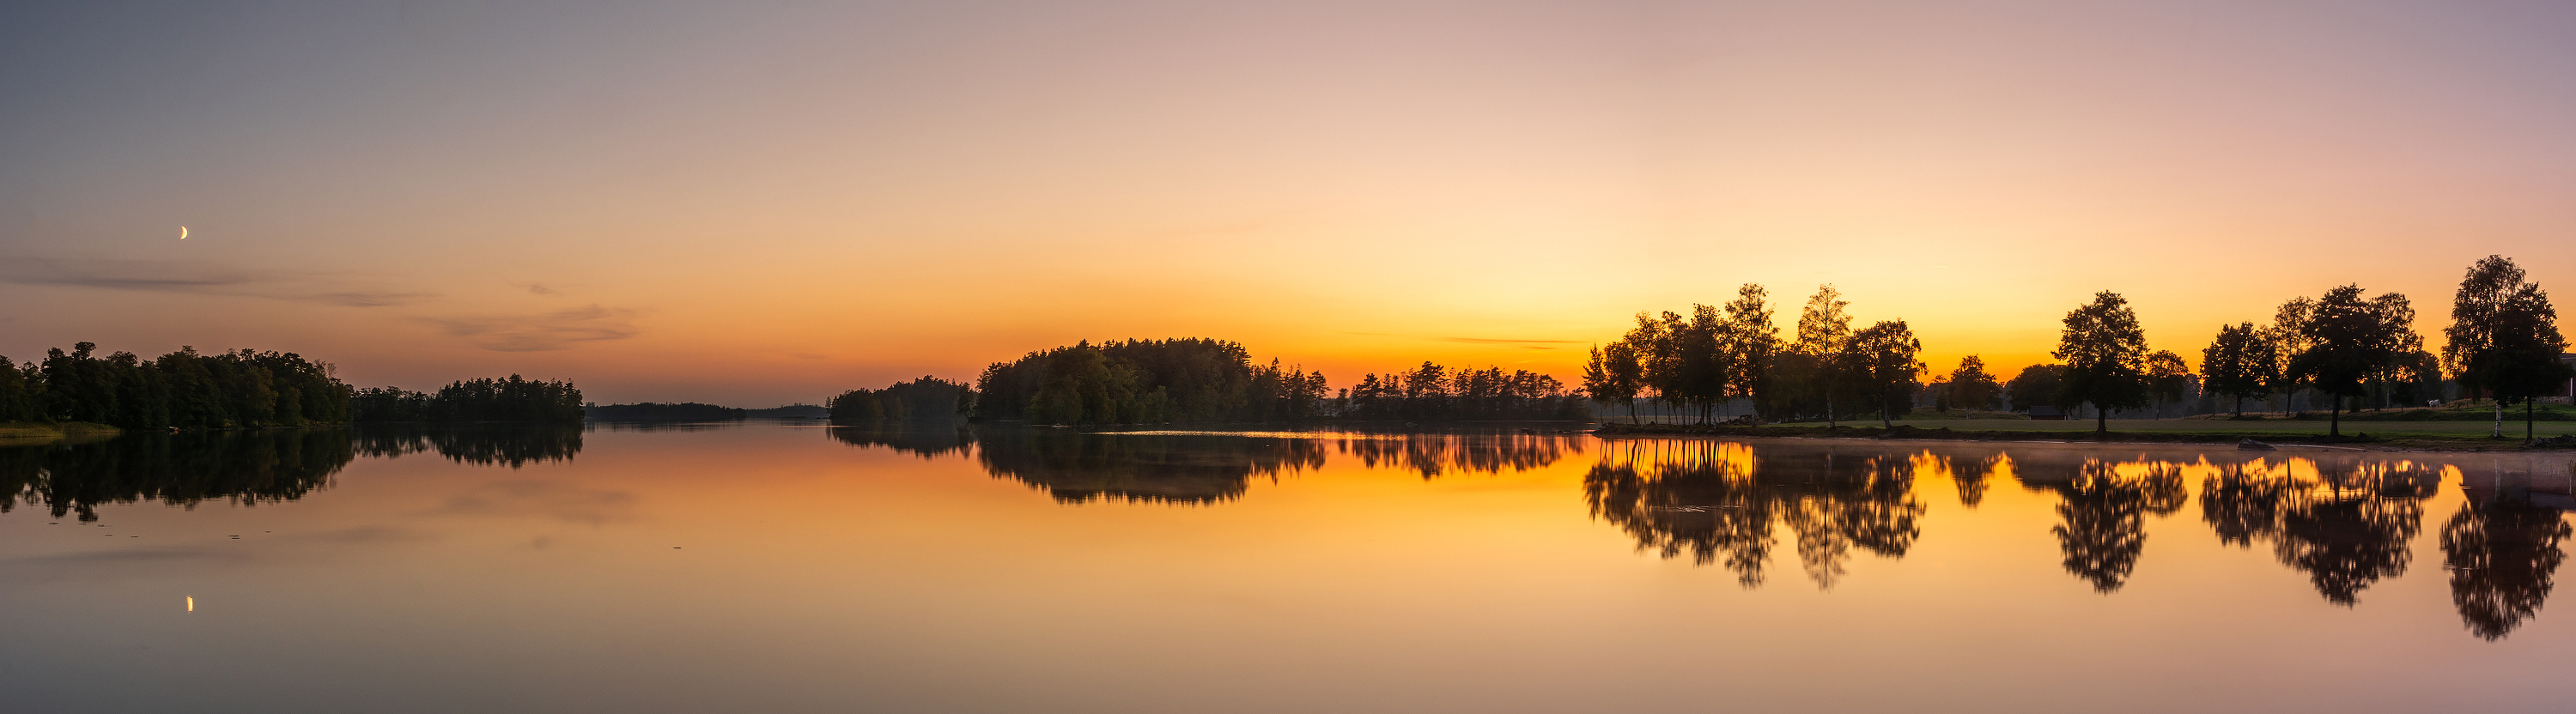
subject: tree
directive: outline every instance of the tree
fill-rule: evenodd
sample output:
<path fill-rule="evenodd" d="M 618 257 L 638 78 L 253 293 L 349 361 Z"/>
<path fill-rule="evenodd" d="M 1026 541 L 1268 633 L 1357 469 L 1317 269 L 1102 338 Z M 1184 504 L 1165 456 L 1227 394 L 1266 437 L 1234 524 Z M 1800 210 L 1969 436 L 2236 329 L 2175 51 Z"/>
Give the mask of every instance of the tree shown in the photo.
<path fill-rule="evenodd" d="M 2458 381 L 2465 394 L 2472 396 L 2492 389 L 2497 321 L 2506 300 L 2524 281 L 2525 273 L 2509 259 L 2491 254 L 2470 266 L 2455 296 L 2451 324 L 2444 329 L 2446 341 L 2442 354 L 2444 365 Z M 2501 438 L 2504 402 L 2494 402 L 2494 424 L 2491 437 Z"/>
<path fill-rule="evenodd" d="M 2273 345 L 2276 362 L 2272 371 L 2280 376 L 2274 387 L 2284 398 L 2282 412 L 2297 412 L 2295 394 L 2305 383 L 2289 370 L 2289 361 L 2309 346 L 2304 330 L 2314 310 L 2314 301 L 2304 297 L 2298 297 L 2286 302 L 2277 309 L 2273 323 L 2266 336 Z"/>
<path fill-rule="evenodd" d="M 1608 384 L 1612 392 L 1627 408 L 1632 423 L 1636 422 L 1635 398 L 1643 386 L 1644 365 L 1634 344 L 1624 341 L 1610 343 L 1605 349 L 1605 366 L 1608 372 Z"/>
<path fill-rule="evenodd" d="M 2525 280 L 2525 273 L 2509 259 L 2492 254 L 2471 266 L 2455 296 L 2452 324 L 2444 330 L 2447 341 L 2442 354 L 2443 363 L 2466 390 L 2485 391 L 2495 398 L 2494 436 L 2500 439 L 2504 407 L 2511 399 L 2507 394 L 2538 396 L 2543 382 L 2559 380 L 2565 365 L 2557 363 L 2557 353 L 2565 348 L 2556 326 L 2554 309 L 2539 286 Z M 2541 364 L 2544 351 L 2549 364 Z M 2527 437 L 2531 427 L 2527 418 Z"/>
<path fill-rule="evenodd" d="M 2026 412 L 2036 406 L 2052 406 L 2062 409 L 2073 406 L 2065 401 L 2063 389 L 2065 366 L 2056 364 L 2043 364 L 2026 367 L 2006 385 L 2010 408 L 2015 411 Z"/>
<path fill-rule="evenodd" d="M 1676 313 L 1664 312 L 1661 319 L 1642 311 L 1635 315 L 1636 324 L 1624 338 L 1636 352 L 1642 368 L 1640 374 L 1641 392 L 1650 393 L 1654 401 L 1668 405 L 1673 404 L 1679 370 L 1678 357 L 1672 336 L 1673 326 L 1681 321 Z"/>
<path fill-rule="evenodd" d="M 2275 345 L 2266 332 L 2258 329 L 2250 321 L 2233 326 L 2222 326 L 2210 345 L 2204 350 L 2202 367 L 2205 391 L 2233 397 L 2235 415 L 2241 417 L 2244 398 L 2267 394 L 2278 379 Z"/>
<path fill-rule="evenodd" d="M 2496 320 L 2495 345 L 2491 359 L 2494 363 L 2491 380 L 2499 402 L 2518 401 L 2526 407 L 2526 442 L 2533 437 L 2533 404 L 2537 398 L 2550 394 L 2569 379 L 2570 368 L 2560 357 L 2568 345 L 2555 324 L 2555 312 L 2546 295 L 2537 285 L 2527 283 L 2518 287 L 2505 303 Z"/>
<path fill-rule="evenodd" d="M 2361 298 L 2363 291 L 2355 284 L 2330 289 L 2323 298 L 2317 301 L 2301 331 L 2307 346 L 2293 357 L 2288 373 L 2309 382 L 2313 387 L 2330 395 L 2333 400 L 2329 435 L 2339 435 L 2339 419 L 2343 397 L 2365 394 L 2363 381 L 2388 360 L 2379 312 Z"/>
<path fill-rule="evenodd" d="M 1995 396 L 2001 392 L 2001 386 L 1992 374 L 1988 373 L 1980 356 L 1971 354 L 1962 358 L 1958 367 L 1946 378 L 1951 402 L 1963 409 L 1976 409 L 1989 408 Z"/>
<path fill-rule="evenodd" d="M 2097 410 L 2097 434 L 2107 434 L 2107 414 L 2112 409 L 2148 406 L 2150 395 L 2145 377 L 2147 352 L 2145 337 L 2135 315 L 2123 297 L 2107 290 L 2097 293 L 2093 302 L 2066 314 L 2060 345 L 2053 356 L 2066 362 L 2062 388 L 2065 402 L 2090 402 Z"/>
<path fill-rule="evenodd" d="M 2384 408 L 2394 383 L 2408 381 L 2412 375 L 2412 356 L 2422 351 L 2423 337 L 2412 328 L 2417 316 L 2408 299 L 2402 294 L 2391 292 L 2375 297 L 2370 304 L 2371 313 L 2377 318 L 2376 330 L 2372 336 L 2377 362 L 2368 373 L 2368 382 L 2377 395 L 2373 409 Z"/>
<path fill-rule="evenodd" d="M 2170 351 L 2157 351 L 2147 356 L 2145 376 L 2151 400 L 2159 404 L 2179 401 L 2191 396 L 2192 376 L 2186 363 L 2180 356 Z"/>
<path fill-rule="evenodd" d="M 1848 367 L 1841 358 L 1845 354 L 1844 345 L 1851 337 L 1850 318 L 1843 310 L 1849 303 L 1840 299 L 1838 291 L 1830 284 L 1824 284 L 1804 305 L 1797 329 L 1797 340 L 1791 349 L 1806 358 L 1809 363 L 1803 391 L 1821 398 L 1829 428 L 1836 426 L 1837 412 L 1834 402 L 1835 393 L 1843 388 Z"/>
<path fill-rule="evenodd" d="M 1921 388 L 1917 380 L 1926 367 L 1916 359 L 1922 345 L 1903 320 L 1879 322 L 1852 334 L 1846 345 L 1846 364 L 1851 365 L 1854 378 L 1877 406 L 1884 426 L 1893 429 L 1892 418 L 1898 409 L 1911 410 L 1913 395 Z"/>
<path fill-rule="evenodd" d="M 1767 291 L 1762 285 L 1750 283 L 1740 286 L 1738 297 L 1725 305 L 1726 318 L 1722 332 L 1720 348 L 1727 356 L 1729 378 L 1721 398 L 1739 397 L 1754 401 L 1758 416 L 1760 401 L 1758 396 L 1769 387 L 1769 377 L 1775 354 L 1779 351 L 1778 327 L 1773 322 L 1773 314 L 1767 303 Z"/>

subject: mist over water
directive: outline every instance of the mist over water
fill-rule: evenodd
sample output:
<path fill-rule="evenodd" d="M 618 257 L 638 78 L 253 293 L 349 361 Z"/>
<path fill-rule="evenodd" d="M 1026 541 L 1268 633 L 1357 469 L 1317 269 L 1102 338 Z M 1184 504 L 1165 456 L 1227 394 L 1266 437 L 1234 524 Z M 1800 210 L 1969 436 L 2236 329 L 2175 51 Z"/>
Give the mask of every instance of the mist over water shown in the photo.
<path fill-rule="evenodd" d="M 2567 456 L 1816 440 L 1617 439 L 1513 427 L 1448 432 L 1095 432 L 982 426 L 913 430 L 745 423 L 684 428 L 271 430 L 128 436 L 89 443 L 0 448 L 0 600 L 0 675 L 13 711 L 711 711 L 1565 711 L 1609 708 L 1840 711 L 2421 711 L 2429 708 L 2550 709 L 2555 669 L 2576 652 L 2565 618 L 2549 608 L 2569 533 L 2576 475 Z"/>

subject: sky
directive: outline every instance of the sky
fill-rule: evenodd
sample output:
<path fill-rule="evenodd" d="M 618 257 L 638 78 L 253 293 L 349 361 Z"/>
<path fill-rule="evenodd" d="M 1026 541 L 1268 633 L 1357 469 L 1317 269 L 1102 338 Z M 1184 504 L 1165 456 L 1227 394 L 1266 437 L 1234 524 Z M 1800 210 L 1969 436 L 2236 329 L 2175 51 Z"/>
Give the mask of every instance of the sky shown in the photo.
<path fill-rule="evenodd" d="M 2064 313 L 2106 289 L 2131 300 L 2154 347 L 2196 357 L 2221 324 L 2267 320 L 2280 301 L 2349 283 L 2411 296 L 2433 345 L 2462 272 L 2479 256 L 2505 254 L 2563 293 L 2576 264 L 2576 5 L 2548 2 L 1082 2 L 11 3 L 0 9 L 0 354 L 22 362 L 80 340 L 150 356 L 179 348 L 284 350 L 335 363 L 345 382 L 427 389 L 454 379 L 507 374 L 576 381 L 594 402 L 701 401 L 757 408 L 928 375 L 970 380 L 985 364 L 1079 340 L 1214 336 L 1347 383 L 1426 360 L 1578 376 L 1587 345 L 1618 337 L 1636 312 L 1723 303 L 1745 282 L 1767 285 L 1785 331 L 1818 284 L 1835 284 L 1860 322 L 1906 319 L 1938 373 L 1974 352 L 2005 374 L 2048 358 Z"/>

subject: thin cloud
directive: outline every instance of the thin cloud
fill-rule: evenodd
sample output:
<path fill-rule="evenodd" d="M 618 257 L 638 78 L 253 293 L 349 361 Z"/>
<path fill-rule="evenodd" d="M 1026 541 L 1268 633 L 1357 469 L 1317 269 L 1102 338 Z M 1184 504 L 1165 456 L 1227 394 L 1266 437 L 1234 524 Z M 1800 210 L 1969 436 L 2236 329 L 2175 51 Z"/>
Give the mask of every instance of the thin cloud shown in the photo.
<path fill-rule="evenodd" d="M 494 351 L 513 352 L 549 351 L 563 349 L 580 342 L 623 340 L 634 336 L 639 332 L 632 322 L 638 311 L 591 305 L 535 315 L 493 315 L 420 318 L 438 326 L 449 335 L 471 339 L 478 346 Z"/>
<path fill-rule="evenodd" d="M 356 307 L 402 306 L 436 296 L 429 293 L 336 289 L 338 280 L 328 275 L 252 271 L 194 262 L 114 259 L 70 259 L 14 257 L 0 261 L 0 282 L 132 291 L 253 297 Z"/>

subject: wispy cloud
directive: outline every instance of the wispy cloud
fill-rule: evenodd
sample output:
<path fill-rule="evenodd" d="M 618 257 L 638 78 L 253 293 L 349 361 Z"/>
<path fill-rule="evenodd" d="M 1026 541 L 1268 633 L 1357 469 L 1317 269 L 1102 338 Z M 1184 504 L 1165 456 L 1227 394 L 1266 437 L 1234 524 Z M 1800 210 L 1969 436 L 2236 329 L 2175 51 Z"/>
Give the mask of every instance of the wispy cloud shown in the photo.
<path fill-rule="evenodd" d="M 595 305 L 530 315 L 487 315 L 420 318 L 442 328 L 447 334 L 470 339 L 485 349 L 508 352 L 548 351 L 562 349 L 579 342 L 620 340 L 632 337 L 638 332 L 631 320 L 639 313 L 634 310 Z"/>
<path fill-rule="evenodd" d="M 195 262 L 147 260 L 78 258 L 73 259 L 14 256 L 0 259 L 0 282 L 151 292 L 242 296 L 358 307 L 404 306 L 429 298 L 434 294 L 348 288 L 346 280 L 332 275 L 250 270 Z"/>

